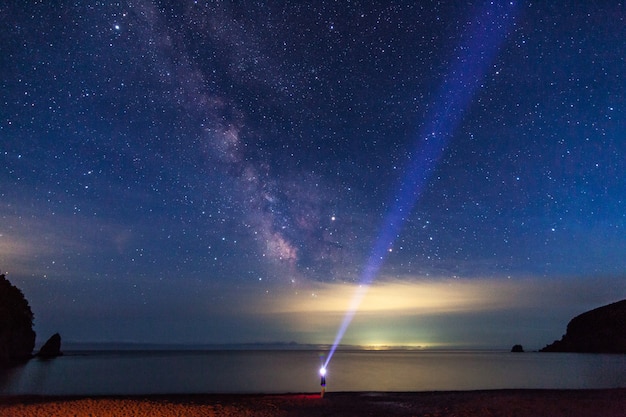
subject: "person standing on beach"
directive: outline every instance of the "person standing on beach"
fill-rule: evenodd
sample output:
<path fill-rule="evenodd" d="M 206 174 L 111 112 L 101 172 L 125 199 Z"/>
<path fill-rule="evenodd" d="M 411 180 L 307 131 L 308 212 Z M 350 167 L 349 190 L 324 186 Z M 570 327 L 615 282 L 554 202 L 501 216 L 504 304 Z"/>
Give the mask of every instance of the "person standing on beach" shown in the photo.
<path fill-rule="evenodd" d="M 326 370 L 325 368 L 321 368 L 320 370 L 321 380 L 321 398 L 323 398 L 325 393 L 326 381 Z"/>

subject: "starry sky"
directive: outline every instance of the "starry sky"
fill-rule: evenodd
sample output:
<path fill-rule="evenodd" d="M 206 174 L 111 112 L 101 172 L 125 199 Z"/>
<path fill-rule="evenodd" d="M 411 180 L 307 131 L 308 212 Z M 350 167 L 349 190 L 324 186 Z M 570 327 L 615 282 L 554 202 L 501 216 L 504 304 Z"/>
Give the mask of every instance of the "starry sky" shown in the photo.
<path fill-rule="evenodd" d="M 343 340 L 344 344 L 508 348 L 516 342 L 537 349 L 561 337 L 573 315 L 626 297 L 626 6 L 620 1 L 581 2 L 329 1 L 304 2 L 123 0 L 119 1 L 2 2 L 0 15 L 0 269 L 24 292 L 33 310 L 39 343 L 58 330 L 66 342 L 206 343 L 290 342 L 330 344 L 357 288 L 369 287 Z"/>

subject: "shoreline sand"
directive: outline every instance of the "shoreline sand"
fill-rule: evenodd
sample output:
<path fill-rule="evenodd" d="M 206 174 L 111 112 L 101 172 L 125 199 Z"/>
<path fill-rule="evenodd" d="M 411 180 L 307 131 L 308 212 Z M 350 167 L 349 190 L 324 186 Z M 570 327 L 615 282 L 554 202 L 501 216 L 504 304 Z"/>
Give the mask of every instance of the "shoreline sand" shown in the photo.
<path fill-rule="evenodd" d="M 108 396 L 0 396 L 0 416 L 25 417 L 52 416 L 264 416 L 420 416 L 438 417 L 453 416 L 459 417 L 483 416 L 539 417 L 543 416 L 594 417 L 626 417 L 626 387 L 617 389 L 567 390 L 516 389 L 504 390 L 409 392 L 329 392 L 321 399 L 319 393 L 297 394 L 184 394 L 162 395 Z"/>

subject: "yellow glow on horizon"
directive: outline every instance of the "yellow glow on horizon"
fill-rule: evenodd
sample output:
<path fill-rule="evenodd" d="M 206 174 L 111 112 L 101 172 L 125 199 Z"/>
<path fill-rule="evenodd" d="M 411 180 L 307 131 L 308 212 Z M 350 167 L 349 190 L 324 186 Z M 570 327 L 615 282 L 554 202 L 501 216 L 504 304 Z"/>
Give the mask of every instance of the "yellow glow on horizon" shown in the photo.
<path fill-rule="evenodd" d="M 433 326 L 432 319 L 455 315 L 471 315 L 527 307 L 535 302 L 536 280 L 514 280 L 487 278 L 473 279 L 409 277 L 405 280 L 380 278 L 367 291 L 357 309 L 353 320 L 342 342 L 347 345 L 369 346 L 373 349 L 403 346 L 417 349 L 426 348 L 445 348 L 447 329 Z M 297 291 L 292 288 L 276 292 L 273 296 L 245 306 L 252 313 L 265 316 L 280 324 L 285 331 L 295 334 L 298 340 L 307 341 L 332 340 L 338 328 L 360 287 L 354 284 L 321 283 L 308 281 L 300 286 Z"/>
<path fill-rule="evenodd" d="M 519 303 L 520 292 L 524 292 L 523 285 L 518 282 L 490 279 L 465 280 L 442 279 L 438 280 L 389 280 L 374 284 L 370 287 L 358 308 L 358 314 L 363 315 L 371 314 L 434 313 L 493 310 L 503 307 L 510 307 Z M 272 314 L 297 314 L 302 313 L 333 314 L 345 314 L 359 286 L 346 284 L 316 284 L 314 290 L 296 296 L 288 294 L 275 301 L 264 310 Z"/>
<path fill-rule="evenodd" d="M 359 345 L 360 347 L 366 350 L 381 351 L 389 350 L 394 349 L 398 347 L 415 350 L 419 350 L 431 348 L 436 345 L 425 343 L 398 343 L 390 341 L 384 342 L 371 342 L 365 341 Z"/>

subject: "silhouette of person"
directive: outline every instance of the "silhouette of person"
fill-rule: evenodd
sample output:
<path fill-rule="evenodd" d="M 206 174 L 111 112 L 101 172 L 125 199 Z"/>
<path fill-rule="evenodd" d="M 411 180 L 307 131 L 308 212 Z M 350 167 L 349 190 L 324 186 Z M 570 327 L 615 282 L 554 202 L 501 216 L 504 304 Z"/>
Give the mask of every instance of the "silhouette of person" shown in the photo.
<path fill-rule="evenodd" d="M 321 368 L 320 370 L 321 380 L 321 384 L 320 382 L 321 388 L 321 396 L 323 399 L 324 393 L 325 395 L 326 379 L 326 370 L 325 368 Z"/>

